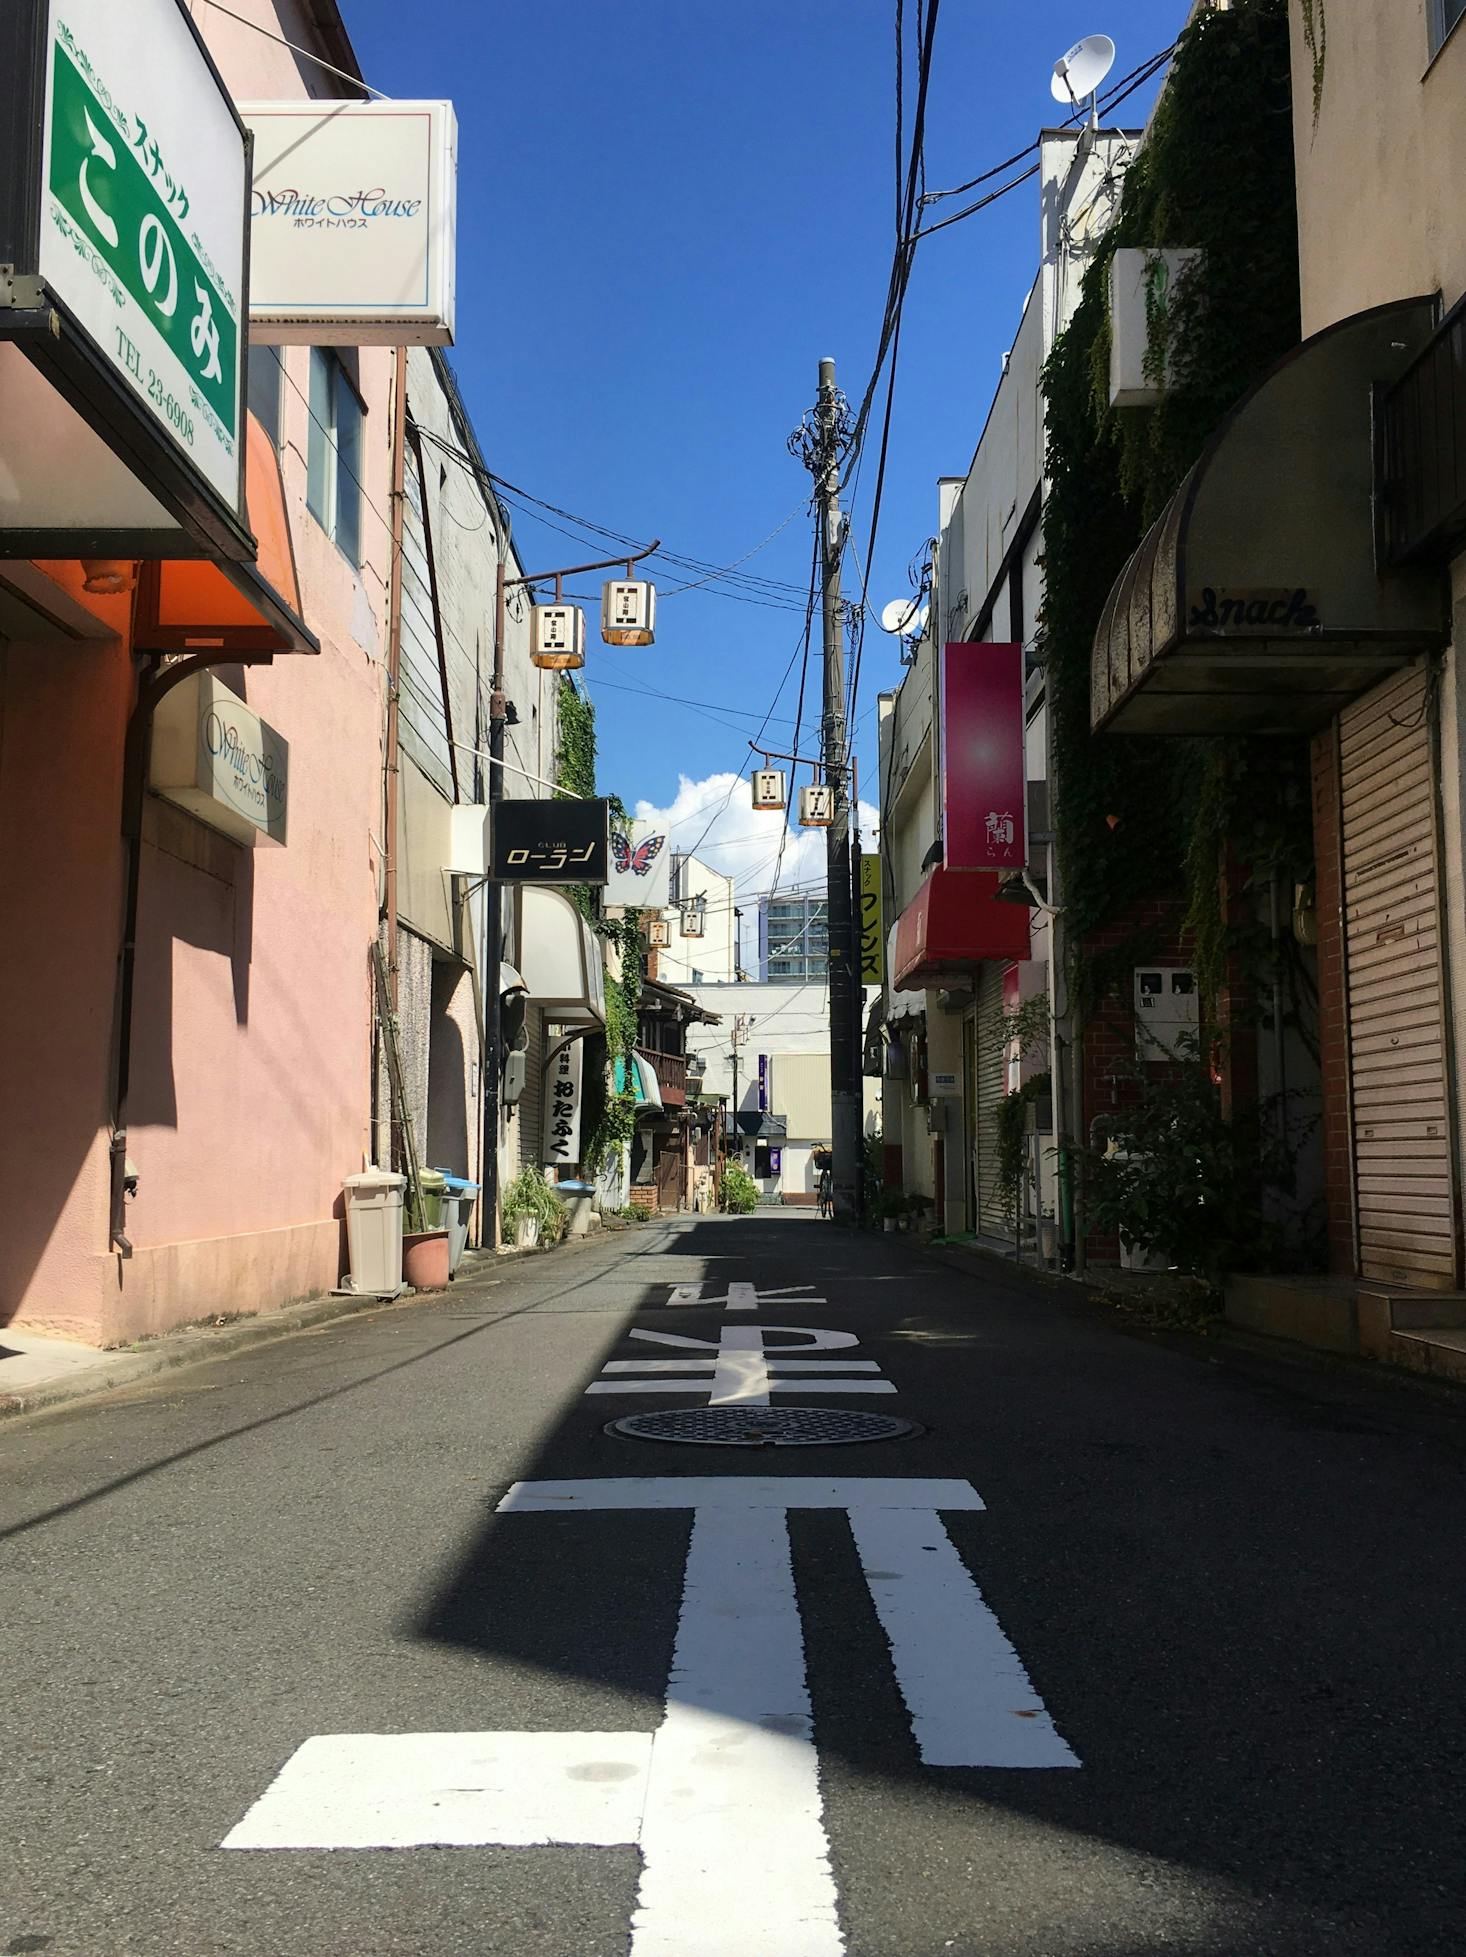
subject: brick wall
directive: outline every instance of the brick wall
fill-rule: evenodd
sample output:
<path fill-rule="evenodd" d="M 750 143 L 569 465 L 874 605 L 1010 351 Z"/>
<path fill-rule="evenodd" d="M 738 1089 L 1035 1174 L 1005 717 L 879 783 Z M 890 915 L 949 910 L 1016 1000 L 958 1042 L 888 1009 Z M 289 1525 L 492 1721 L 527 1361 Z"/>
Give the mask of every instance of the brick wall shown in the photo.
<path fill-rule="evenodd" d="M 1084 1134 L 1076 1139 L 1086 1146 L 1093 1123 L 1107 1114 L 1138 1104 L 1141 1084 L 1136 1078 L 1136 1034 L 1131 973 L 1135 964 L 1188 965 L 1191 957 L 1180 930 L 1187 906 L 1179 899 L 1160 897 L 1138 901 L 1083 941 L 1087 955 L 1114 950 L 1134 939 L 1145 948 L 1122 973 L 1084 1025 Z M 1094 1263 L 1117 1262 L 1121 1251 L 1118 1238 L 1089 1232 L 1086 1255 Z M 1165 1063 L 1146 1063 L 1146 1079 L 1160 1081 L 1176 1070 Z"/>
<path fill-rule="evenodd" d="M 1318 938 L 1317 945 L 1327 1232 L 1330 1272 L 1354 1275 L 1353 1171 L 1350 1125 L 1347 1007 L 1342 890 L 1339 786 L 1333 729 L 1314 738 L 1311 751 Z"/>

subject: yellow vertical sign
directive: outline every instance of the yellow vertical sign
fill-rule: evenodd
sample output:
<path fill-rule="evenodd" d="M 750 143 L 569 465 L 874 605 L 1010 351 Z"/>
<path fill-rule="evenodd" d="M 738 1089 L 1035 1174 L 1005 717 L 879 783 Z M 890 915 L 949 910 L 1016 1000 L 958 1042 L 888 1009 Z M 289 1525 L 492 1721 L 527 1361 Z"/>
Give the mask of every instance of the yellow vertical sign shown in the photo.
<path fill-rule="evenodd" d="M 860 982 L 864 985 L 881 985 L 884 980 L 884 935 L 882 921 L 881 858 L 874 854 L 862 854 L 860 861 L 859 904 L 860 944 Z"/>

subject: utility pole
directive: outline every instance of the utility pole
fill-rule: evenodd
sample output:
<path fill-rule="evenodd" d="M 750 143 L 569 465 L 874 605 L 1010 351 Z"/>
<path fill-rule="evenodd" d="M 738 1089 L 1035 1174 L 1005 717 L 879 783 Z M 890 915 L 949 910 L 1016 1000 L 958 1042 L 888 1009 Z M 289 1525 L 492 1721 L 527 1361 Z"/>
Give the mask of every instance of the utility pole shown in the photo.
<path fill-rule="evenodd" d="M 853 907 L 844 679 L 844 641 L 840 570 L 844 539 L 840 499 L 840 463 L 845 443 L 845 403 L 836 385 L 834 360 L 820 360 L 818 400 L 803 429 L 802 456 L 814 477 L 822 575 L 824 676 L 823 681 L 822 756 L 824 778 L 832 793 L 833 819 L 827 831 L 827 906 L 829 951 L 832 1177 L 835 1220 L 850 1224 L 858 1221 L 861 1195 L 861 1079 L 859 1071 L 859 999 Z"/>

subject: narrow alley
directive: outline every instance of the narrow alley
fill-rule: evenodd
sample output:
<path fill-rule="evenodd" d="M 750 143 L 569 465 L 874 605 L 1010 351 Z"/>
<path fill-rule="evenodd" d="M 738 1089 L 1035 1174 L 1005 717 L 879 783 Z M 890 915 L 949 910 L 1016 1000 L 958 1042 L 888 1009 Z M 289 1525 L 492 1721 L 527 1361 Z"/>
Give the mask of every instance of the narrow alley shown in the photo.
<path fill-rule="evenodd" d="M 0 1719 L 0 1950 L 74 1957 L 273 1952 L 279 1957 L 836 1957 L 1056 1957 L 1056 1953 L 1441 1952 L 1458 1939 L 1466 1757 L 1440 1710 L 1458 1698 L 1466 1611 L 1453 1568 L 1466 1478 L 1466 1424 L 1452 1404 L 1407 1383 L 1297 1365 L 1218 1343 L 1145 1340 L 1021 1275 L 952 1269 L 904 1238 L 858 1238 L 796 1210 L 681 1220 L 499 1265 L 494 1275 L 0 1428 L 7 1693 Z M 756 1435 L 769 1415 L 798 1409 L 825 1434 L 813 1446 L 692 1445 L 607 1431 L 628 1418 Z M 894 1437 L 835 1446 L 826 1426 L 892 1424 Z"/>

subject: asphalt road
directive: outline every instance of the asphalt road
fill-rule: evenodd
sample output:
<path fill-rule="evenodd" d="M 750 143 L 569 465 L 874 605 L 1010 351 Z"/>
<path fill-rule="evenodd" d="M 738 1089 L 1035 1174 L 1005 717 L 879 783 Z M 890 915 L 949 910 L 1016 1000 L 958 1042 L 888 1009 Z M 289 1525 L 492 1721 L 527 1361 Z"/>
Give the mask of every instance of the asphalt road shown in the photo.
<path fill-rule="evenodd" d="M 1443 1953 L 1464 1947 L 1466 1415 L 1399 1385 L 1141 1341 L 1048 1290 L 948 1269 L 895 1244 L 787 1213 L 662 1225 L 510 1266 L 435 1303 L 349 1319 L 0 1430 L 0 1957 L 624 1957 L 636 1919 L 635 1957 L 1121 1957 L 1121 1953 Z M 876 1445 L 716 1449 L 609 1437 L 606 1421 L 759 1390 L 759 1344 L 806 1357 L 771 1402 L 895 1415 L 925 1431 Z M 323 1846 L 335 1839 L 435 1835 L 462 1846 Z"/>

